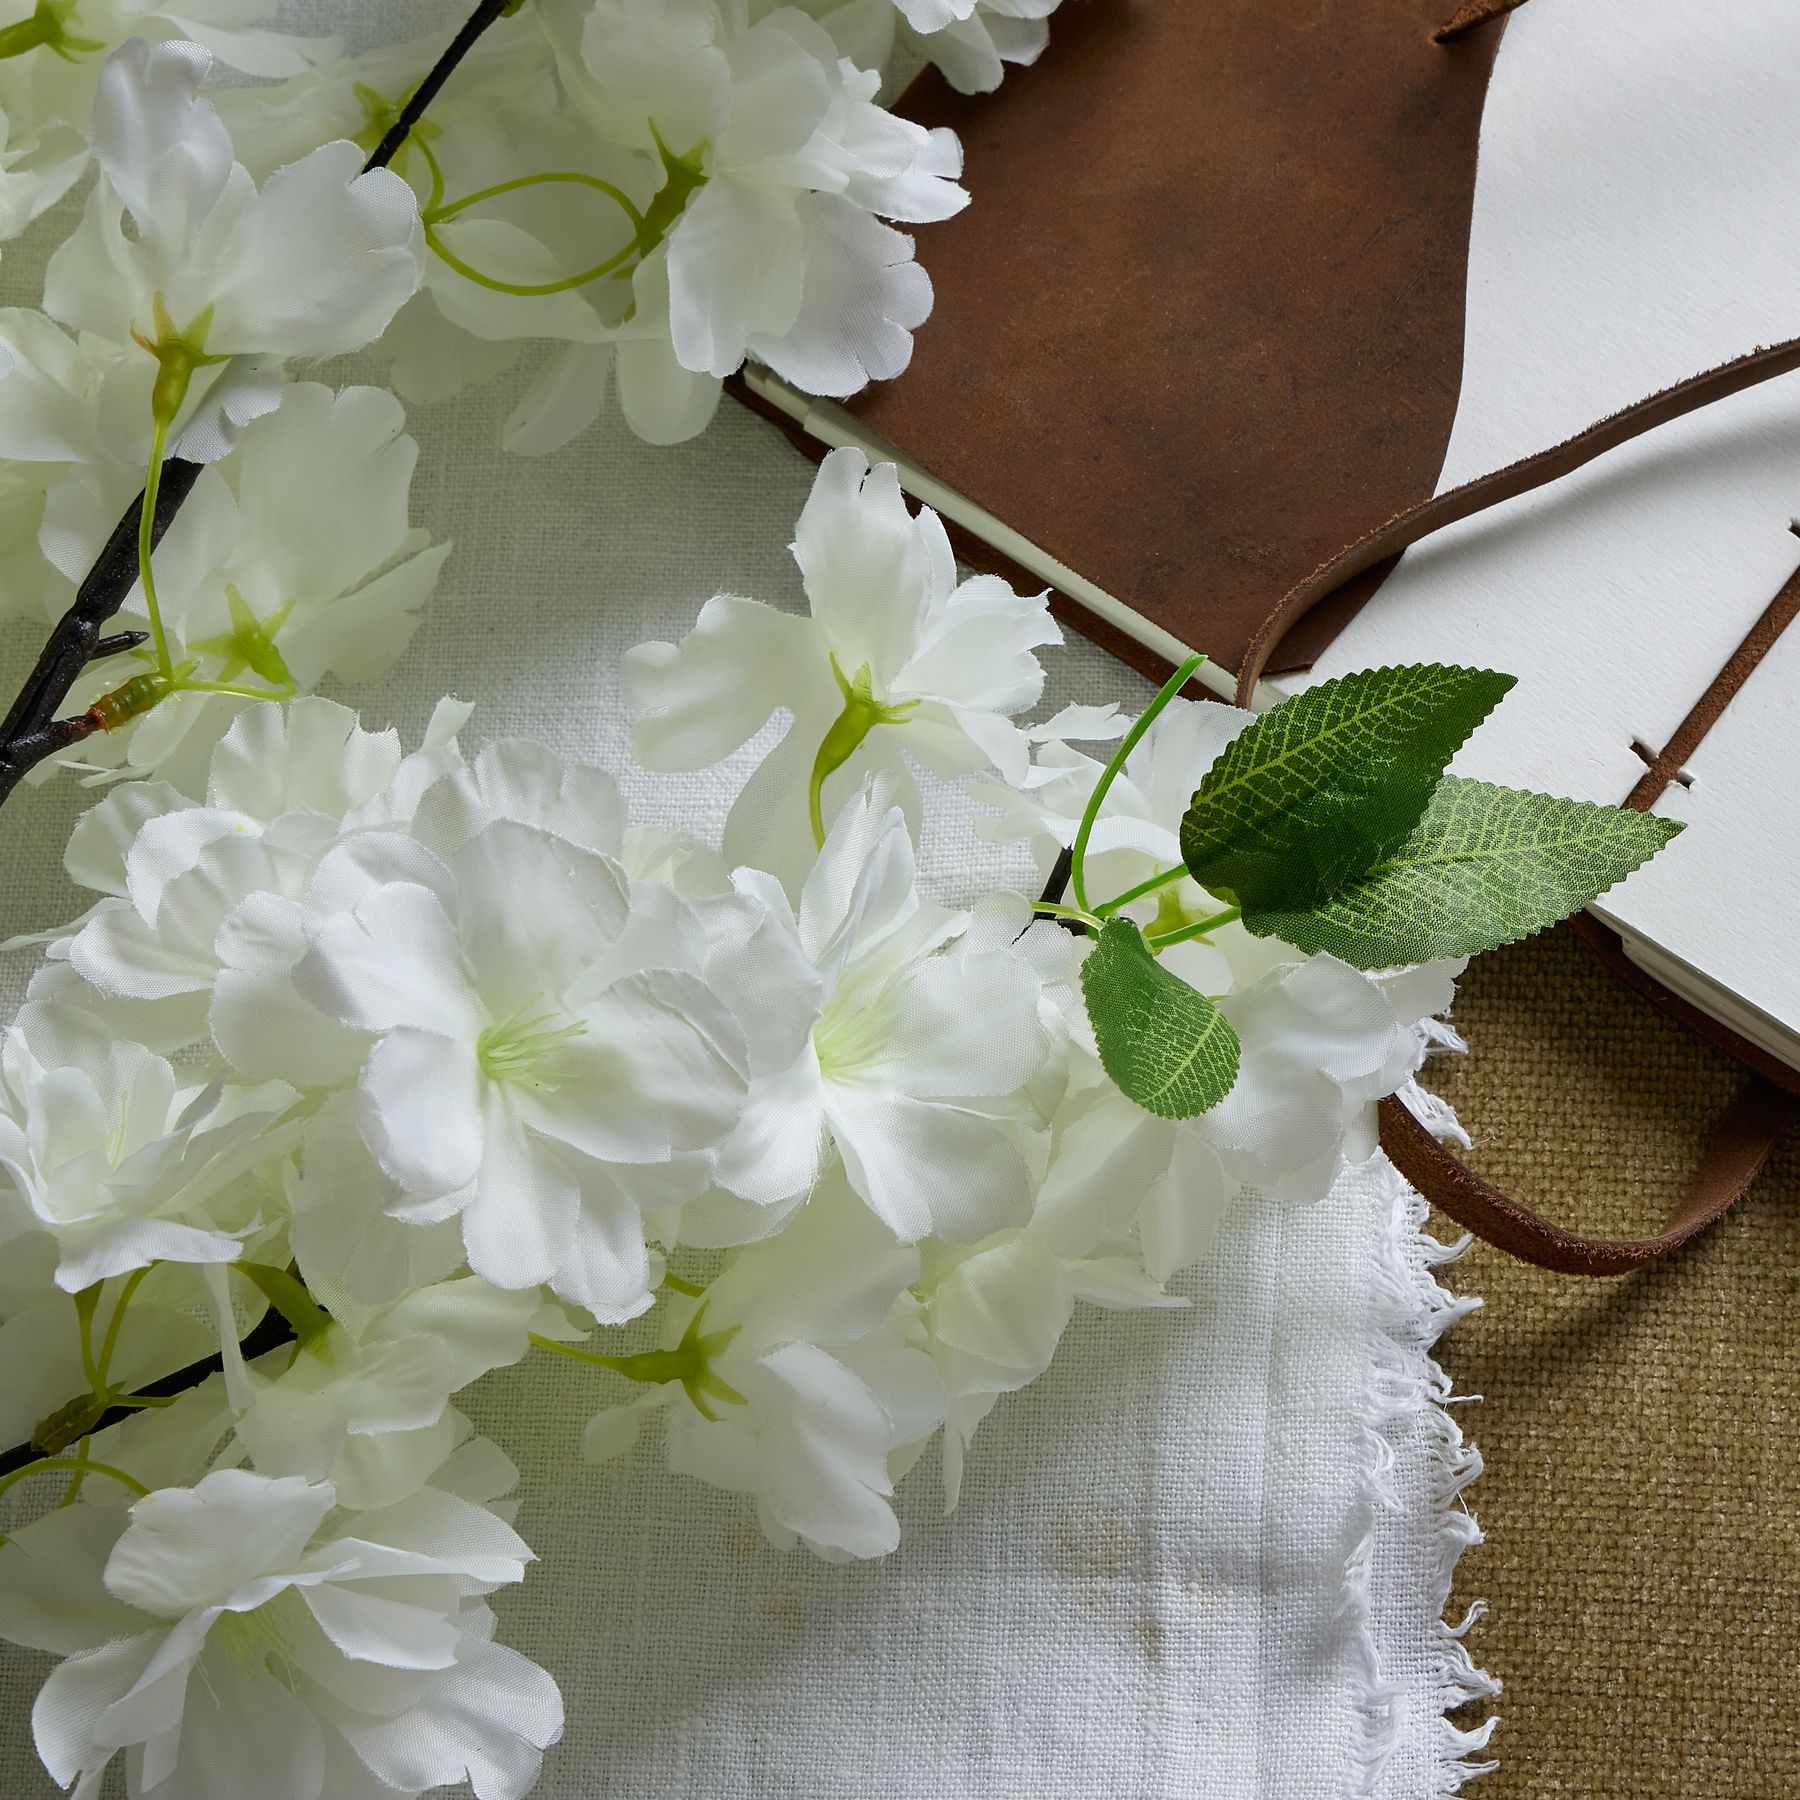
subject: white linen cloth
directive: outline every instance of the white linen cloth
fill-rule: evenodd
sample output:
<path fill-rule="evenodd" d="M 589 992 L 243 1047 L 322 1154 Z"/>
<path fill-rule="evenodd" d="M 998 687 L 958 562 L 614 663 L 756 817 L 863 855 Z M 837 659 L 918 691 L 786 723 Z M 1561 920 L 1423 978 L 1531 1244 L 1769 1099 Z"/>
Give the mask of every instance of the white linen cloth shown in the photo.
<path fill-rule="evenodd" d="M 1445 1411 L 1428 1347 L 1453 1307 L 1431 1276 L 1420 1202 L 1381 1160 L 1345 1174 L 1328 1203 L 1300 1212 L 1247 1204 L 1228 1220 L 1211 1259 L 1186 1281 L 1191 1310 L 1118 1316 L 1083 1310 L 1046 1378 L 998 1407 L 975 1440 L 957 1513 L 945 1519 L 934 1451 L 902 1485 L 903 1548 L 885 1561 L 839 1567 L 765 1545 L 746 1501 L 667 1474 L 653 1445 L 607 1472 L 579 1461 L 580 1424 L 618 1384 L 555 1358 L 537 1357 L 482 1384 L 462 1403 L 524 1469 L 520 1529 L 542 1559 L 522 1589 L 497 1596 L 503 1635 L 557 1676 L 569 1721 L 537 1792 L 547 1800 L 965 1800 L 1060 1800 L 1079 1796 L 1419 1800 L 1460 1787 L 1468 1740 L 1444 1721 L 1445 1706 L 1489 1690 L 1440 1618 L 1456 1551 L 1477 1535 L 1456 1494 L 1479 1463 Z M 506 457 L 497 439 L 523 378 L 418 413 L 413 518 L 456 545 L 423 632 L 390 676 L 341 696 L 415 743 L 435 698 L 450 691 L 479 703 L 464 740 L 525 733 L 621 775 L 638 819 L 715 837 L 747 765 L 655 780 L 631 770 L 615 674 L 621 651 L 646 637 L 678 638 L 715 590 L 801 604 L 787 542 L 812 472 L 773 430 L 727 403 L 705 437 L 673 450 L 639 445 L 613 416 L 571 448 L 537 461 Z M 61 922 L 83 904 L 58 865 L 71 819 L 95 797 L 66 778 L 22 792 L 0 815 L 0 936 Z M 920 866 L 945 899 L 1030 874 L 1023 855 L 976 839 L 965 807 L 935 790 Z M 0 1794 L 30 1800 L 55 1792 L 35 1759 L 27 1719 L 44 1660 L 0 1647 Z M 1043 715 L 1074 699 L 1143 705 L 1148 686 L 1078 639 L 1055 653 Z M 448 26 L 458 8 L 385 5 L 354 23 L 359 40 Z M 36 299 L 27 257 L 8 253 L 0 300 Z M 0 967 L 9 1011 L 32 966 L 28 952 Z M 8 671 L 26 666 L 28 633 L 0 640 Z"/>

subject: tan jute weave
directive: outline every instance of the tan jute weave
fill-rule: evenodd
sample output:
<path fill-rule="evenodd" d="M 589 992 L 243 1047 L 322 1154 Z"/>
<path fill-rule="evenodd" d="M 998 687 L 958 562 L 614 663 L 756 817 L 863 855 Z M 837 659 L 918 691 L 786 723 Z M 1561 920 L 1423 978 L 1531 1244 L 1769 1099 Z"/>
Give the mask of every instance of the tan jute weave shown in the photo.
<path fill-rule="evenodd" d="M 1795 1429 L 1800 1393 L 1800 1142 L 1786 1144 L 1739 1208 L 1697 1242 L 1630 1278 L 1586 1281 L 1540 1272 L 1479 1244 L 1450 1275 L 1456 1286 L 1487 1301 L 1439 1350 L 1459 1390 L 1485 1396 L 1461 1414 L 1488 1463 L 1470 1498 L 1489 1536 L 1459 1567 L 1460 1598 L 1486 1597 L 1492 1610 L 1473 1639 L 1479 1662 L 1504 1680 L 1497 1772 L 1476 1785 L 1483 1800 L 1676 1796 L 1760 1800 L 1800 1795 L 1800 1698 L 1795 1641 L 1800 1622 L 1800 1521 L 1796 1521 Z M 1693 1167 L 1706 1124 L 1732 1093 L 1736 1071 L 1592 964 L 1577 944 L 1561 932 L 1484 957 L 1468 972 L 1455 1015 L 1473 1055 L 1434 1063 L 1427 1080 L 1456 1104 L 1477 1145 L 1471 1159 L 1483 1174 L 1554 1217 L 1588 1232 L 1637 1234 L 1655 1227 Z"/>

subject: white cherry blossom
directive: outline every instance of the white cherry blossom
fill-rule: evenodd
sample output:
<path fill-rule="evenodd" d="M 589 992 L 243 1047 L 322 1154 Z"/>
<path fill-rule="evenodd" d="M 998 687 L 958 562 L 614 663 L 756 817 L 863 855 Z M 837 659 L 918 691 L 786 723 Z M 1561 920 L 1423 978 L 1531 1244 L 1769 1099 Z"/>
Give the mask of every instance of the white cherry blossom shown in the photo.
<path fill-rule="evenodd" d="M 169 1062 L 138 1043 L 116 1040 L 98 1021 L 69 1007 L 28 1002 L 0 1045 L 0 1233 L 9 1238 L 36 1228 L 51 1233 L 61 1250 L 54 1279 L 68 1293 L 156 1261 L 210 1263 L 234 1260 L 262 1219 L 265 1195 L 250 1172 L 286 1152 L 298 1131 L 285 1120 L 293 1092 L 278 1086 L 228 1089 L 183 1082 Z"/>
<path fill-rule="evenodd" d="M 215 461 L 245 423 L 277 404 L 282 361 L 291 357 L 317 358 L 359 347 L 378 335 L 419 284 L 423 251 L 416 202 L 408 185 L 390 170 L 362 171 L 363 152 L 347 140 L 323 146 L 270 177 L 261 190 L 237 162 L 217 111 L 198 95 L 212 55 L 199 45 L 133 39 L 109 58 L 95 100 L 94 144 L 102 173 L 80 226 L 53 256 L 46 275 L 45 309 L 71 327 L 144 348 L 121 372 L 120 432 L 157 416 L 173 422 L 197 373 L 238 358 L 213 385 L 179 443 L 184 455 Z"/>
<path fill-rule="evenodd" d="M 493 1461 L 464 1447 L 429 1484 L 387 1509 L 346 1512 L 331 1484 L 219 1468 L 189 1487 L 160 1487 L 129 1507 L 84 1505 L 56 1511 L 16 1533 L 0 1554 L 0 1628 L 11 1640 L 60 1655 L 33 1712 L 38 1750 L 53 1779 L 88 1796 L 119 1752 L 127 1752 L 134 1794 L 198 1800 L 237 1800 L 261 1791 L 306 1800 L 409 1794 L 470 1779 L 480 1800 L 521 1800 L 535 1781 L 543 1749 L 561 1736 L 562 1706 L 553 1682 L 541 1669 L 493 1641 L 485 1593 L 521 1579 L 532 1553 L 489 1506 Z"/>
<path fill-rule="evenodd" d="M 359 386 L 336 393 L 313 382 L 285 387 L 275 410 L 246 427 L 233 455 L 205 469 L 157 552 L 157 591 L 173 657 L 194 663 L 199 678 L 274 693 L 311 690 L 327 677 L 360 682 L 389 668 L 409 643 L 450 548 L 409 524 L 409 486 L 418 451 L 390 394 Z M 236 695 L 179 691 L 123 729 L 87 738 L 58 762 L 99 775 L 153 773 L 190 788 L 203 779 L 212 748 L 238 715 L 259 702 Z M 121 466 L 75 470 L 49 489 L 41 537 L 47 556 L 66 579 L 46 595 L 46 611 L 58 618 L 140 482 L 142 472 Z M 76 712 L 126 678 L 136 665 L 108 658 L 76 684 L 68 708 Z M 124 629 L 146 625 L 141 584 L 127 596 L 118 623 Z"/>
<path fill-rule="evenodd" d="M 919 1252 L 895 1242 L 838 1176 L 827 1178 L 779 1235 L 740 1251 L 700 1299 L 672 1301 L 662 1312 L 662 1352 L 679 1370 L 637 1401 L 596 1416 L 585 1437 L 589 1458 L 602 1461 L 629 1448 L 647 1411 L 666 1407 L 667 1454 L 672 1470 L 754 1497 L 765 1528 L 777 1541 L 803 1540 L 820 1553 L 869 1557 L 897 1548 L 900 1530 L 891 1505 L 894 1479 L 943 1419 L 944 1393 L 927 1355 L 908 1339 L 909 1285 L 919 1273 Z"/>
<path fill-rule="evenodd" d="M 370 1037 L 360 1082 L 365 1137 L 399 1194 L 391 1209 L 428 1219 L 459 1213 L 471 1267 L 500 1287 L 522 1288 L 549 1281 L 561 1295 L 609 1318 L 627 1318 L 649 1304 L 652 1268 L 642 1237 L 641 1209 L 678 1202 L 708 1185 L 712 1151 L 739 1120 L 749 1075 L 745 1033 L 725 1003 L 692 968 L 679 918 L 648 931 L 634 918 L 630 881 L 614 860 L 505 819 L 474 835 L 440 865 L 421 850 L 420 879 L 372 883 L 351 907 L 321 920 L 293 974 L 297 988 L 327 1016 Z"/>
<path fill-rule="evenodd" d="M 742 1122 L 719 1156 L 718 1182 L 733 1193 L 766 1206 L 805 1189 L 817 1179 L 828 1146 L 841 1158 L 851 1186 L 897 1237 L 909 1242 L 934 1233 L 965 1242 L 1027 1213 L 1030 1183 L 1020 1145 L 1040 1123 L 1029 1088 L 1044 1072 L 1053 1048 L 1040 1017 L 1041 985 L 1036 967 L 1002 932 L 994 942 L 971 930 L 971 917 L 936 906 L 916 892 L 913 845 L 900 810 L 869 789 L 841 813 L 792 914 L 770 878 L 740 870 L 738 887 L 761 898 L 819 974 L 820 1014 L 799 1059 L 753 1093 Z"/>
<path fill-rule="evenodd" d="M 793 550 L 805 587 L 810 614 L 799 618 L 752 600 L 721 594 L 708 602 L 682 644 L 646 643 L 627 653 L 621 668 L 635 757 L 651 770 L 685 770 L 713 765 L 748 740 L 781 707 L 793 720 L 783 741 L 765 757 L 734 805 L 724 838 L 727 858 L 777 871 L 794 891 L 812 858 L 808 802 L 816 782 L 821 825 L 875 772 L 890 775 L 908 812 L 917 811 L 916 795 L 902 750 L 941 776 L 958 776 L 992 765 L 1011 781 L 1027 777 L 1030 744 L 1013 718 L 1040 698 L 1044 677 L 1035 650 L 1062 641 L 1043 596 L 1021 597 L 996 576 L 960 581 L 943 524 L 929 507 L 910 515 L 892 463 L 870 466 L 859 451 L 844 447 L 824 459 L 796 529 Z"/>
<path fill-rule="evenodd" d="M 86 134 L 95 93 L 108 53 L 131 38 L 191 40 L 205 45 L 223 63 L 246 74 L 267 77 L 294 75 L 315 56 L 331 54 L 333 41 L 293 38 L 262 28 L 266 10 L 260 0 L 182 0 L 175 9 L 126 0 L 11 0 L 0 12 L 0 241 L 16 236 L 76 183 L 88 165 L 90 149 Z"/>

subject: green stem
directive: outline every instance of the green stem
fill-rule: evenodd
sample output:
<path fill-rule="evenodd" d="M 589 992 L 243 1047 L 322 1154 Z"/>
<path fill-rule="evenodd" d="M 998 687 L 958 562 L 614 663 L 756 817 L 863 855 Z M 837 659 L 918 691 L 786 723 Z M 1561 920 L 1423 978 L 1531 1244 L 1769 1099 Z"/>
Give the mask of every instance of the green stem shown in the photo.
<path fill-rule="evenodd" d="M 149 1265 L 132 1272 L 125 1282 L 118 1297 L 102 1343 L 98 1361 L 97 1393 L 103 1390 L 108 1379 L 112 1360 L 126 1312 L 139 1286 L 151 1270 Z M 112 1402 L 114 1397 L 108 1394 L 107 1399 Z"/>
<path fill-rule="evenodd" d="M 77 1315 L 80 1350 L 84 1373 L 94 1395 L 99 1397 L 104 1385 L 104 1378 L 94 1352 L 92 1337 L 92 1326 L 104 1283 L 100 1282 L 91 1285 L 72 1296 Z"/>
<path fill-rule="evenodd" d="M 1084 864 L 1087 845 L 1106 794 L 1128 759 L 1151 725 L 1206 659 L 1205 655 L 1193 655 L 1180 665 L 1118 745 L 1095 786 L 1083 815 L 1072 849 L 1071 874 L 1076 903 L 1085 911 L 1091 911 L 1086 893 Z"/>
<path fill-rule="evenodd" d="M 600 191 L 615 202 L 632 222 L 634 237 L 645 229 L 645 219 L 627 195 L 613 184 L 597 177 L 577 172 L 543 172 L 510 179 L 476 191 L 448 204 L 441 203 L 441 186 L 425 209 L 425 223 L 434 224 L 451 220 L 466 209 L 489 199 L 534 186 L 550 184 L 577 184 Z M 431 166 L 437 168 L 434 158 Z"/>
<path fill-rule="evenodd" d="M 431 177 L 431 188 L 426 205 L 422 210 L 422 218 L 428 220 L 436 216 L 445 191 L 445 180 L 441 165 L 422 134 L 411 136 L 406 140 L 407 144 L 416 144 L 427 164 Z"/>
<path fill-rule="evenodd" d="M 1033 902 L 1031 910 L 1036 914 L 1078 920 L 1091 930 L 1097 932 L 1105 922 L 1101 916 L 1061 903 L 1039 900 Z"/>
<path fill-rule="evenodd" d="M 1204 935 L 1236 920 L 1242 915 L 1239 907 L 1230 907 L 1172 932 L 1146 938 L 1147 945 L 1155 951 Z"/>
<path fill-rule="evenodd" d="M 529 1341 L 534 1346 L 583 1363 L 598 1367 L 636 1379 L 645 1379 L 633 1373 L 628 1365 L 636 1362 L 637 1358 L 605 1354 L 548 1338 L 533 1332 L 528 1334 Z M 649 1355 L 665 1354 L 653 1352 Z"/>
<path fill-rule="evenodd" d="M 1109 900 L 1099 904 L 1095 909 L 1096 914 L 1103 919 L 1140 898 L 1186 876 L 1189 872 L 1183 863 L 1162 871 Z"/>
<path fill-rule="evenodd" d="M 55 16 L 43 0 L 39 3 L 31 16 L 0 29 L 0 61 L 22 55 L 36 48 L 50 43 L 61 34 Z"/>
<path fill-rule="evenodd" d="M 424 233 L 428 247 L 452 269 L 472 282 L 490 291 L 518 297 L 543 297 L 568 291 L 588 283 L 618 268 L 635 253 L 636 245 L 630 245 L 606 261 L 580 273 L 549 282 L 532 284 L 508 282 L 479 271 L 445 247 L 429 224 Z"/>
<path fill-rule="evenodd" d="M 279 702 L 293 699 L 298 687 L 291 682 L 278 687 L 253 687 L 242 684 L 189 679 L 182 679 L 176 684 L 175 692 L 191 692 L 224 695 L 264 701 Z"/>
<path fill-rule="evenodd" d="M 893 704 L 874 698 L 871 665 L 863 664 L 853 677 L 846 677 L 834 654 L 828 659 L 844 701 L 844 708 L 823 737 L 810 775 L 808 793 L 809 821 L 816 849 L 823 848 L 826 834 L 822 808 L 823 785 L 830 775 L 847 763 L 876 726 L 905 723 L 921 702 L 914 700 Z"/>
<path fill-rule="evenodd" d="M 544 172 L 510 179 L 476 191 L 447 204 L 442 202 L 443 178 L 440 166 L 426 149 L 432 175 L 432 195 L 422 215 L 427 245 L 453 270 L 486 289 L 520 297 L 541 297 L 571 290 L 612 273 L 640 252 L 647 229 L 645 217 L 623 191 L 610 182 L 580 172 Z M 459 216 L 465 209 L 504 195 L 532 187 L 552 184 L 585 186 L 603 193 L 623 211 L 632 226 L 632 240 L 611 257 L 580 273 L 544 283 L 513 283 L 479 272 L 446 247 L 434 228 Z"/>
<path fill-rule="evenodd" d="M 701 1328 L 706 1309 L 703 1304 L 692 1317 L 679 1343 L 673 1350 L 657 1350 L 617 1356 L 591 1351 L 531 1333 L 528 1340 L 536 1346 L 589 1365 L 599 1367 L 636 1382 L 653 1385 L 679 1384 L 692 1405 L 708 1420 L 717 1419 L 709 1401 L 716 1400 L 735 1405 L 745 1404 L 744 1397 L 713 1372 L 712 1362 L 735 1337 L 739 1328 L 735 1325 L 715 1333 L 703 1333 Z"/>
<path fill-rule="evenodd" d="M 55 1456 L 36 1460 L 0 1478 L 0 1495 L 4 1495 L 13 1485 L 30 1476 L 55 1470 L 83 1471 L 108 1477 L 126 1487 L 141 1499 L 149 1494 L 149 1488 L 128 1473 L 111 1465 L 70 1456 Z"/>
<path fill-rule="evenodd" d="M 672 1290 L 685 1296 L 697 1298 L 702 1297 L 706 1291 L 704 1286 L 681 1278 L 670 1272 L 665 1272 L 663 1285 Z"/>
<path fill-rule="evenodd" d="M 140 512 L 137 546 L 139 569 L 156 658 L 157 672 L 166 678 L 173 678 L 174 667 L 156 595 L 152 566 L 152 547 L 157 503 L 170 421 L 159 413 L 154 419 L 153 436 Z"/>

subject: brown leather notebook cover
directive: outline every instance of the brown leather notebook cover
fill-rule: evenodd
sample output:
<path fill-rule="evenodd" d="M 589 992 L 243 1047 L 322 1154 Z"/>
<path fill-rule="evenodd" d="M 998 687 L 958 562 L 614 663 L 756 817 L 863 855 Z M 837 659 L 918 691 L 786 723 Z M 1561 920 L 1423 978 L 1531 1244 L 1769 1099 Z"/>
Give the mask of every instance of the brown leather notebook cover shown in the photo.
<path fill-rule="evenodd" d="M 907 372 L 846 404 L 855 423 L 1150 624 L 1232 670 L 1254 628 L 1292 584 L 1373 525 L 1431 493 L 1443 462 L 1460 386 L 1465 274 L 1480 116 L 1499 28 L 1443 48 L 1429 41 L 1447 0 L 1067 0 L 1054 17 L 1049 51 L 989 96 L 961 97 L 930 70 L 910 87 L 898 110 L 960 134 L 973 204 L 919 236 L 937 296 Z M 1146 673 L 1167 672 L 1167 656 L 1059 594 L 1057 611 Z M 1304 665 L 1387 569 L 1296 630 L 1276 667 Z M 1037 590 L 1045 582 L 958 531 L 958 551 Z"/>

